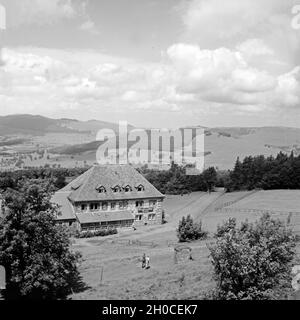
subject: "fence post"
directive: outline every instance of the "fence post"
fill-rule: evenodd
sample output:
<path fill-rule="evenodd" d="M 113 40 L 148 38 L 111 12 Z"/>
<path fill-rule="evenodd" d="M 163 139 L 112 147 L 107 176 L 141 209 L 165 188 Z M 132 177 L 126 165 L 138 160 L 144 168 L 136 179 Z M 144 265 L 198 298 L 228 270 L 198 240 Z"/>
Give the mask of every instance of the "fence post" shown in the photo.
<path fill-rule="evenodd" d="M 103 277 L 104 267 L 102 266 L 100 266 L 101 270 L 100 275 L 100 285 L 102 285 Z"/>

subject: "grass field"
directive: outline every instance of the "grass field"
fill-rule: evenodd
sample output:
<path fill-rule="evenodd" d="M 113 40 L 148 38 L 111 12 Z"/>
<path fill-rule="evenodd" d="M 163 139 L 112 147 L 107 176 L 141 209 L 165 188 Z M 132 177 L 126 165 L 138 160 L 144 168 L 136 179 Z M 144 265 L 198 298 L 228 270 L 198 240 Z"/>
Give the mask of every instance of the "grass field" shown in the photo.
<path fill-rule="evenodd" d="M 274 210 L 274 216 L 285 220 L 292 211 L 290 226 L 296 231 L 300 216 L 296 212 L 300 211 L 300 191 L 278 190 L 277 191 L 241 192 L 227 194 L 215 193 L 210 194 L 200 192 L 182 196 L 167 196 L 164 205 L 168 223 L 158 226 L 141 227 L 135 231 L 131 230 L 121 230 L 118 235 L 103 238 L 85 239 L 78 239 L 74 241 L 73 248 L 81 252 L 83 256 L 83 262 L 80 269 L 83 280 L 88 288 L 83 292 L 72 295 L 71 299 L 201 299 L 207 290 L 214 286 L 213 274 L 207 246 L 205 241 L 198 241 L 189 245 L 193 250 L 193 260 L 174 264 L 174 247 L 177 241 L 176 234 L 176 229 L 179 219 L 184 215 L 190 214 L 197 220 L 201 219 L 204 227 L 211 235 L 216 231 L 217 225 L 231 217 L 236 217 L 238 221 L 248 220 L 253 221 L 259 218 L 263 214 L 259 210 Z M 144 252 L 150 256 L 151 269 L 147 270 L 142 269 L 140 260 Z M 224 207 L 228 202 L 233 204 Z M 248 210 L 253 208 L 253 212 Z"/>

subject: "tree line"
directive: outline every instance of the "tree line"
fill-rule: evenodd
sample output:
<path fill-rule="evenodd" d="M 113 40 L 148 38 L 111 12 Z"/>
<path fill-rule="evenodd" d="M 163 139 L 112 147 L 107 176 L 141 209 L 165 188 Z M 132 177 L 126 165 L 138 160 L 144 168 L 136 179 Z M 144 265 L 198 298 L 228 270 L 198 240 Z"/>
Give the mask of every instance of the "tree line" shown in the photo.
<path fill-rule="evenodd" d="M 0 172 L 0 189 L 1 193 L 2 193 L 9 189 L 19 190 L 23 185 L 29 181 L 33 182 L 37 184 L 42 184 L 48 187 L 49 191 L 54 192 L 62 188 L 67 185 L 67 183 L 74 179 L 85 172 L 88 168 L 31 168 L 31 169 L 11 171 L 7 172 Z"/>
<path fill-rule="evenodd" d="M 281 152 L 274 156 L 265 157 L 264 155 L 252 156 L 247 156 L 242 160 L 238 157 L 232 170 L 225 171 L 219 170 L 214 167 L 210 167 L 198 175 L 192 176 L 186 174 L 186 168 L 173 163 L 169 170 L 162 171 L 156 170 L 150 170 L 144 167 L 141 171 L 144 175 L 157 189 L 166 194 L 181 194 L 199 191 L 212 191 L 216 187 L 223 187 L 228 191 L 235 191 L 259 189 L 269 190 L 278 189 L 300 189 L 300 156 L 295 156 L 293 152 L 289 155 Z"/>
<path fill-rule="evenodd" d="M 210 167 L 200 174 L 196 175 L 188 175 L 186 172 L 187 168 L 177 165 L 179 164 L 172 163 L 171 168 L 168 170 L 161 171 L 157 170 L 149 169 L 146 166 L 139 170 L 151 184 L 153 184 L 158 190 L 164 194 L 185 194 L 197 191 L 212 191 L 214 187 L 218 184 L 218 175 L 216 170 L 214 167 Z"/>
<path fill-rule="evenodd" d="M 229 176 L 224 186 L 230 191 L 241 190 L 252 190 L 258 188 L 266 190 L 279 189 L 300 189 L 300 156 L 295 156 L 293 152 L 289 155 L 281 152 L 275 157 L 272 156 L 266 157 L 262 155 L 253 157 L 251 156 L 246 157 L 241 161 L 237 159 L 233 170 L 229 172 Z"/>

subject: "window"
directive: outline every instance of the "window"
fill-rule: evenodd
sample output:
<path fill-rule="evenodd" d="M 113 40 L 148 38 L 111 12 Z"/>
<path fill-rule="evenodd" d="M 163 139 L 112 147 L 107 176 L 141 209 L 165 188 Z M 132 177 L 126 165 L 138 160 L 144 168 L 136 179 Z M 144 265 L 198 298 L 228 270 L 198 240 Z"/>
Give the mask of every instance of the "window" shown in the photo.
<path fill-rule="evenodd" d="M 143 216 L 144 215 L 136 215 L 135 218 L 136 221 L 141 221 Z"/>
<path fill-rule="evenodd" d="M 106 193 L 106 188 L 103 186 L 101 186 L 95 189 L 100 193 Z"/>
<path fill-rule="evenodd" d="M 99 209 L 99 205 L 97 203 L 93 203 L 91 204 L 90 205 L 90 210 L 98 210 Z"/>
<path fill-rule="evenodd" d="M 156 216 L 155 214 L 149 214 L 148 216 L 148 220 L 151 221 L 155 220 Z"/>
<path fill-rule="evenodd" d="M 100 228 L 101 224 L 100 226 L 100 223 L 86 223 L 81 225 L 81 230 L 84 231 L 95 231 L 95 230 Z"/>
<path fill-rule="evenodd" d="M 116 203 L 112 202 L 111 205 L 111 210 L 115 210 L 116 208 Z"/>
<path fill-rule="evenodd" d="M 86 210 L 87 206 L 84 204 L 81 205 L 81 210 L 84 211 Z"/>
<path fill-rule="evenodd" d="M 128 207 L 128 202 L 126 201 L 121 201 L 123 202 L 119 202 L 119 209 L 122 210 L 129 208 Z"/>
<path fill-rule="evenodd" d="M 145 189 L 143 185 L 138 185 L 136 188 L 137 191 L 140 192 L 144 191 Z"/>
<path fill-rule="evenodd" d="M 144 201 L 136 201 L 136 207 L 140 208 L 144 206 Z"/>
<path fill-rule="evenodd" d="M 115 193 L 121 192 L 122 190 L 120 186 L 116 186 L 112 188 L 112 191 Z"/>
<path fill-rule="evenodd" d="M 149 206 L 152 207 L 154 207 L 157 203 L 157 201 L 155 200 L 150 200 L 149 202 Z"/>
<path fill-rule="evenodd" d="M 129 192 L 133 191 L 132 190 L 132 189 L 129 185 L 127 186 L 126 186 L 123 188 L 126 193 Z"/>
<path fill-rule="evenodd" d="M 103 202 L 102 205 L 102 210 L 104 211 L 108 210 L 108 203 L 107 202 Z"/>

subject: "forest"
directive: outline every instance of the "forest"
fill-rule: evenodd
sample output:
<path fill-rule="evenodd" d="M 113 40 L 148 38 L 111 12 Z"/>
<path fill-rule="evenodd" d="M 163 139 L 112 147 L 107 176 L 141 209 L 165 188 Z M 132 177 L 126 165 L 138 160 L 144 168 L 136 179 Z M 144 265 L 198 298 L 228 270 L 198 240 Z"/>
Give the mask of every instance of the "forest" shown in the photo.
<path fill-rule="evenodd" d="M 279 189 L 300 189 L 300 156 L 295 156 L 293 152 L 289 155 L 281 152 L 275 157 L 271 156 L 270 157 L 258 156 L 253 157 L 251 156 L 245 157 L 242 161 L 238 158 L 232 171 L 229 172 L 229 177 L 224 185 L 229 191 L 240 190 L 250 190 L 258 188 L 266 190 Z"/>

